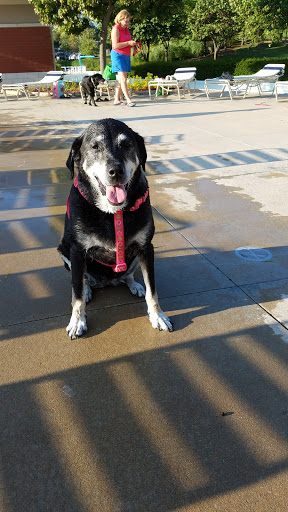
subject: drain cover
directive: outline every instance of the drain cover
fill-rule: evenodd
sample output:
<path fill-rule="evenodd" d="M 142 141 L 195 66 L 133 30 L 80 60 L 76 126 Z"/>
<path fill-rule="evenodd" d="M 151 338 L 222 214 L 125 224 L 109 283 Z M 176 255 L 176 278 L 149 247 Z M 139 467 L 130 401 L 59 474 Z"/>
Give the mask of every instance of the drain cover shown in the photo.
<path fill-rule="evenodd" d="M 238 257 L 247 261 L 256 262 L 267 261 L 271 259 L 272 259 L 272 254 L 269 250 L 261 248 L 253 247 L 245 246 L 247 247 L 240 247 L 235 250 L 235 253 Z"/>

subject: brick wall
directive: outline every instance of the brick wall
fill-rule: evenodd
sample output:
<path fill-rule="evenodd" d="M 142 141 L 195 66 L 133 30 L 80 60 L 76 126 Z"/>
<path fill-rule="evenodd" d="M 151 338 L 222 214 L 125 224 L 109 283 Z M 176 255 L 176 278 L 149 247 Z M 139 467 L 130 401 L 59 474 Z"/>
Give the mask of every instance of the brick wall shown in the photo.
<path fill-rule="evenodd" d="M 10 27 L 0 28 L 0 72 L 4 73 L 49 71 L 54 69 L 52 47 L 50 31 L 49 27 L 32 27 Z"/>

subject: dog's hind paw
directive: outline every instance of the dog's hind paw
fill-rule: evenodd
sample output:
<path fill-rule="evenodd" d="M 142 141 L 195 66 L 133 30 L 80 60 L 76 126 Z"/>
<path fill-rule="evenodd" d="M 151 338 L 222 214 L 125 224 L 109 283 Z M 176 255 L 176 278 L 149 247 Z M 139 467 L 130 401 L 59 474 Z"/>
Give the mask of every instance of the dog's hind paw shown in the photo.
<path fill-rule="evenodd" d="M 86 304 L 91 301 L 92 297 L 92 292 L 91 288 L 87 283 L 87 281 L 84 286 L 84 290 L 85 300 Z"/>
<path fill-rule="evenodd" d="M 71 339 L 75 339 L 84 334 L 87 330 L 86 318 L 85 315 L 78 318 L 76 318 L 72 315 L 69 323 L 66 329 L 67 334 L 69 335 Z"/>
<path fill-rule="evenodd" d="M 173 326 L 169 318 L 164 314 L 162 310 L 161 310 L 156 313 L 157 312 L 150 312 L 149 317 L 149 319 L 151 323 L 153 328 L 160 330 L 160 331 L 163 330 L 171 332 L 173 331 Z"/>
<path fill-rule="evenodd" d="M 137 296 L 140 297 L 144 297 L 145 295 L 145 290 L 143 286 L 139 283 L 135 281 L 132 281 L 134 282 L 128 285 L 130 290 L 132 294 Z"/>

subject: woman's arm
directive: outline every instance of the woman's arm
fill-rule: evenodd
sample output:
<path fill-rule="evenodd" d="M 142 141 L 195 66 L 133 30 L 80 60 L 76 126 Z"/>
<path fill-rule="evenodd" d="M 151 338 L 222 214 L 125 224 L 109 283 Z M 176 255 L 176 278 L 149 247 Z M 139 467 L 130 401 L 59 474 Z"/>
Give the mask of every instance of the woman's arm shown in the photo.
<path fill-rule="evenodd" d="M 112 47 L 114 49 L 121 49 L 128 46 L 132 46 L 130 47 L 136 46 L 136 42 L 132 40 L 131 40 L 124 42 L 119 42 L 119 31 L 117 27 L 115 25 L 112 29 L 111 33 Z"/>

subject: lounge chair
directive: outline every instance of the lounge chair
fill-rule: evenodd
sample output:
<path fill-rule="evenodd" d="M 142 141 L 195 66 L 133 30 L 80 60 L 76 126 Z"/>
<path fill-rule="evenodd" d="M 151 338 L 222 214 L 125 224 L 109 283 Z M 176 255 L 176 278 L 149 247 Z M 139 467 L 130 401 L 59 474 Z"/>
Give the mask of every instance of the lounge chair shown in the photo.
<path fill-rule="evenodd" d="M 273 95 L 275 84 L 280 77 L 283 76 L 285 68 L 285 64 L 266 64 L 261 70 L 254 74 L 250 75 L 246 75 L 234 76 L 233 79 L 218 78 L 210 79 L 206 79 L 204 83 L 206 95 L 209 99 L 211 96 L 211 92 L 215 92 L 220 90 L 220 96 L 221 98 L 226 88 L 232 101 L 234 95 L 240 95 L 244 98 L 250 93 L 255 93 L 260 95 L 269 92 Z"/>
<path fill-rule="evenodd" d="M 46 88 L 48 93 L 48 88 L 52 86 L 54 82 L 60 80 L 63 76 L 63 71 L 49 71 L 41 80 L 33 82 L 27 82 L 8 84 L 2 83 L 2 91 L 7 101 L 10 98 L 15 99 L 15 95 L 7 95 L 7 91 L 16 91 L 16 98 L 17 100 L 22 92 L 28 99 L 35 97 L 35 92 L 37 97 L 39 97 L 41 88 Z"/>
<path fill-rule="evenodd" d="M 276 101 L 278 102 L 282 94 L 287 96 L 284 96 L 287 100 L 288 88 L 288 81 L 277 81 L 279 82 L 275 83 L 274 94 L 275 92 Z M 283 99 L 283 95 L 282 97 Z"/>
<path fill-rule="evenodd" d="M 182 97 L 185 97 L 186 90 L 191 95 L 190 83 L 193 82 L 195 92 L 196 80 L 196 70 L 195 66 L 190 68 L 177 68 L 173 75 L 167 75 L 165 79 L 159 78 L 149 81 L 148 84 L 149 97 L 152 99 L 152 90 L 156 88 L 154 97 L 157 98 L 160 90 L 161 90 L 162 94 L 168 94 L 171 89 L 177 89 L 179 99 L 181 98 L 181 92 L 183 93 Z"/>

